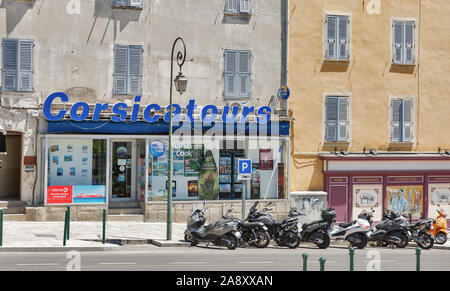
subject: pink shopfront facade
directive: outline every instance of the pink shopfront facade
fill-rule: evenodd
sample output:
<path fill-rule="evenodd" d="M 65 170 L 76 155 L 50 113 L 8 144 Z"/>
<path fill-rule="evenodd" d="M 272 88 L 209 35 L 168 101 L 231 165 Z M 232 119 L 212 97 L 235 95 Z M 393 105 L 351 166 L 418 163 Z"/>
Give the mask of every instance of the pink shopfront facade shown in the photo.
<path fill-rule="evenodd" d="M 336 209 L 338 221 L 349 221 L 354 219 L 365 209 L 369 211 L 372 207 L 375 211 L 375 221 L 379 221 L 385 209 L 391 209 L 397 212 L 406 212 L 411 215 L 414 220 L 427 217 L 436 217 L 438 208 L 443 208 L 446 213 L 450 213 L 450 156 L 438 154 L 406 155 L 331 155 L 320 155 L 323 160 L 324 188 L 327 193 L 327 205 Z"/>

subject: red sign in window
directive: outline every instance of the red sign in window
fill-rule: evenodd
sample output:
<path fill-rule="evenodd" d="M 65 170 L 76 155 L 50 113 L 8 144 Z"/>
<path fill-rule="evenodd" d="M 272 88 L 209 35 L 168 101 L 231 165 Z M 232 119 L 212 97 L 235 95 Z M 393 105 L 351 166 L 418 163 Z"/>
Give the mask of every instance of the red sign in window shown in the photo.
<path fill-rule="evenodd" d="M 47 190 L 47 204 L 71 204 L 73 200 L 73 186 L 49 186 Z"/>

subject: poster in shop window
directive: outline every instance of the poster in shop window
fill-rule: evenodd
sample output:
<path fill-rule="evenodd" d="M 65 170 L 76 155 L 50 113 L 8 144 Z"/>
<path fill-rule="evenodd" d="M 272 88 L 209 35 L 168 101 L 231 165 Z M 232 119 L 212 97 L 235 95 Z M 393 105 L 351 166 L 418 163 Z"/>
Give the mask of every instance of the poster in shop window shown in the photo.
<path fill-rule="evenodd" d="M 203 158 L 203 149 L 198 149 L 192 148 L 194 149 L 184 149 L 184 176 L 187 177 L 198 177 L 200 174 L 201 167 Z"/>
<path fill-rule="evenodd" d="M 403 213 L 412 214 L 412 219 L 417 219 L 422 218 L 423 214 L 423 186 L 419 185 L 410 185 L 406 186 L 388 186 L 386 189 L 386 203 L 385 207 L 397 213 Z"/>
<path fill-rule="evenodd" d="M 268 150 L 260 149 L 259 153 L 259 157 L 260 161 L 259 160 L 260 170 L 273 170 L 274 165 L 273 158 L 273 154 L 272 149 L 266 149 Z"/>
<path fill-rule="evenodd" d="M 199 182 L 199 195 L 200 199 L 214 200 L 218 198 L 219 192 L 219 178 L 218 171 L 213 154 L 209 149 L 204 156 L 200 171 Z"/>
<path fill-rule="evenodd" d="M 450 214 L 450 184 L 429 184 L 428 189 L 429 187 L 429 207 L 428 212 L 430 217 L 436 217 L 438 209 L 442 209 L 445 213 Z"/>
<path fill-rule="evenodd" d="M 361 212 L 365 211 L 369 211 L 373 208 L 374 212 L 374 220 L 380 221 L 382 217 L 382 185 L 373 185 L 361 184 L 363 185 L 353 184 L 353 219 L 356 219 Z"/>

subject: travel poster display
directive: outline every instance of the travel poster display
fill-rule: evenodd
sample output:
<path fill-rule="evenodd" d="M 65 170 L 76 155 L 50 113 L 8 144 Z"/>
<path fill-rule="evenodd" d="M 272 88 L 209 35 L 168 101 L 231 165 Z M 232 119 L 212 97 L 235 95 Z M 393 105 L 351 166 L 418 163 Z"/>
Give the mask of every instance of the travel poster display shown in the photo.
<path fill-rule="evenodd" d="M 219 178 L 218 171 L 213 154 L 209 149 L 205 155 L 201 166 L 199 180 L 199 198 L 203 200 L 216 200 L 219 194 Z"/>

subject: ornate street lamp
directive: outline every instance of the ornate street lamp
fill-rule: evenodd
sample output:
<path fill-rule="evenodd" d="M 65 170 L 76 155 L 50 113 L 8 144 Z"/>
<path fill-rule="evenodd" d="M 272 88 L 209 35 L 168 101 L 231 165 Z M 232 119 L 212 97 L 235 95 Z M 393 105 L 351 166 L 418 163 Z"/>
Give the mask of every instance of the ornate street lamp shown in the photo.
<path fill-rule="evenodd" d="M 173 124 L 172 117 L 173 119 L 172 112 L 173 107 L 172 98 L 173 83 L 175 83 L 176 89 L 180 94 L 180 95 L 186 91 L 187 85 L 187 78 L 182 74 L 181 70 L 186 58 L 186 47 L 184 41 L 180 36 L 173 43 L 171 58 L 171 65 L 170 88 L 170 103 L 169 105 L 170 109 L 169 138 L 169 154 L 168 177 L 168 186 L 167 209 L 167 241 L 172 240 L 172 181 L 173 156 L 172 143 L 172 132 Z M 176 59 L 179 67 L 179 73 L 173 81 L 173 66 L 175 46 L 180 40 L 183 47 L 183 51 L 178 51 Z"/>

